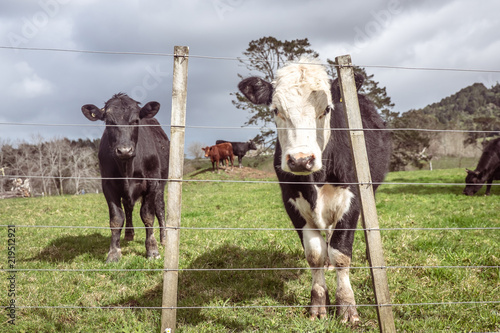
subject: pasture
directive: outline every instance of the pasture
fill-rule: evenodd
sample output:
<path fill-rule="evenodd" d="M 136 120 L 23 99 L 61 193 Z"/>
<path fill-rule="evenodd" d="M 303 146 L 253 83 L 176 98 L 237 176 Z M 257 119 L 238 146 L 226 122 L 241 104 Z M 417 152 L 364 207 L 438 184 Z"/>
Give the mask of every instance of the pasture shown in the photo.
<path fill-rule="evenodd" d="M 361 320 L 356 327 L 342 324 L 332 316 L 325 320 L 308 321 L 311 275 L 299 240 L 283 208 L 279 186 L 275 183 L 207 182 L 184 182 L 180 250 L 179 288 L 177 317 L 179 332 L 374 332 L 378 331 L 376 309 L 368 305 L 374 302 L 363 232 L 356 232 L 352 262 L 351 278 Z M 0 224 L 32 226 L 16 228 L 16 269 L 47 269 L 51 271 L 17 271 L 15 280 L 16 326 L 8 325 L 6 311 L 0 312 L 1 332 L 159 332 L 161 310 L 148 307 L 161 307 L 162 287 L 162 271 L 141 271 L 163 268 L 163 248 L 161 260 L 147 260 L 144 253 L 145 232 L 136 207 L 134 213 L 135 241 L 121 240 L 123 258 L 117 263 L 105 264 L 110 235 L 106 202 L 102 194 L 89 194 L 80 196 L 48 197 L 0 200 Z M 397 229 L 381 231 L 392 300 L 394 315 L 396 327 L 400 332 L 461 331 L 500 331 L 500 230 L 462 229 L 457 228 L 500 228 L 500 186 L 493 186 L 491 197 L 483 196 L 484 188 L 474 198 L 462 195 L 463 186 L 415 185 L 382 185 L 376 194 L 380 228 Z M 403 183 L 463 183 L 466 173 L 461 169 L 390 173 L 385 181 Z M 217 174 L 199 171 L 185 179 L 234 179 L 233 173 Z M 3 227 L 0 245 L 0 267 L 7 268 L 7 228 Z M 2 272 L 0 287 L 0 304 L 5 305 L 9 303 L 7 272 Z M 229 268 L 273 268 L 295 269 L 230 271 Z M 333 290 L 336 273 L 327 272 L 328 286 Z M 231 230 L 226 228 L 271 228 L 271 230 Z M 61 228 L 57 226 L 73 226 L 78 228 Z M 265 180 L 276 181 L 272 175 Z M 213 269 L 208 271 L 198 271 L 194 269 Z"/>

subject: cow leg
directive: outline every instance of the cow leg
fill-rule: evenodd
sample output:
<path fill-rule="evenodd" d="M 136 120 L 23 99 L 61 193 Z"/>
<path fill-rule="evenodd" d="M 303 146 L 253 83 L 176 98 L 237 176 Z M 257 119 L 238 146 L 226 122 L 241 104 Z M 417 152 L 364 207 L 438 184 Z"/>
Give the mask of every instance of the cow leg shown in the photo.
<path fill-rule="evenodd" d="M 342 221 L 338 223 L 330 241 L 328 251 L 329 258 L 337 273 L 336 306 L 337 304 L 336 312 L 343 322 L 348 322 L 355 323 L 360 320 L 356 308 L 354 293 L 351 286 L 349 275 L 351 260 L 353 239 L 355 230 L 336 230 L 339 229 L 356 229 L 358 214 L 354 214 L 349 217 L 346 216 Z"/>
<path fill-rule="evenodd" d="M 148 259 L 156 259 L 160 258 L 158 247 L 154 234 L 153 224 L 154 226 L 155 206 L 156 193 L 154 190 L 152 193 L 148 193 L 143 199 L 143 203 L 140 212 L 141 218 L 146 228 L 146 241 L 145 239 L 146 254 Z"/>
<path fill-rule="evenodd" d="M 324 270 L 325 258 L 327 254 L 327 245 L 319 230 L 303 229 L 303 242 L 306 258 L 311 268 L 312 281 L 311 298 L 310 319 L 313 320 L 317 317 L 322 318 L 326 317 L 327 313 L 327 306 L 330 305 L 328 290 L 326 284 Z"/>
<path fill-rule="evenodd" d="M 162 246 L 165 246 L 166 231 L 165 228 L 165 209 L 164 192 L 164 188 L 165 184 L 160 184 L 160 188 L 157 192 L 157 194 L 155 200 L 155 210 L 156 216 L 158 220 L 160 228 L 160 242 Z"/>
<path fill-rule="evenodd" d="M 240 168 L 244 167 L 242 165 L 242 156 L 238 156 L 238 164 L 239 168 Z"/>
<path fill-rule="evenodd" d="M 493 178 L 493 177 L 487 180 L 487 185 L 485 195 L 488 196 L 490 195 L 490 191 L 492 186 Z"/>
<path fill-rule="evenodd" d="M 134 229 L 132 221 L 132 217 L 133 209 L 134 206 L 132 202 L 128 200 L 123 200 L 123 204 L 125 212 L 125 234 L 124 239 L 128 241 L 132 241 L 134 238 L 135 232 L 134 234 Z"/>
<path fill-rule="evenodd" d="M 107 263 L 119 261 L 121 257 L 120 238 L 121 232 L 125 218 L 124 213 L 122 209 L 120 203 L 120 199 L 113 201 L 108 199 L 108 203 L 110 218 L 111 238 L 110 249 L 106 261 Z"/>

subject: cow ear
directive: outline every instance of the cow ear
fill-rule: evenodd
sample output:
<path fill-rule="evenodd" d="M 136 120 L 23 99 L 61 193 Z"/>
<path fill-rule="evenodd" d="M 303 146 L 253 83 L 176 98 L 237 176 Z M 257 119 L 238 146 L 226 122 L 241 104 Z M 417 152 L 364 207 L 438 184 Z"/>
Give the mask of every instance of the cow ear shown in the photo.
<path fill-rule="evenodd" d="M 365 79 L 363 75 L 358 73 L 355 73 L 354 76 L 356 86 L 356 90 L 359 91 L 363 84 Z"/>
<path fill-rule="evenodd" d="M 94 105 L 88 104 L 87 104 L 81 107 L 82 112 L 86 118 L 92 121 L 103 120 L 104 120 L 104 116 L 105 114 L 104 110 L 100 109 Z"/>
<path fill-rule="evenodd" d="M 341 95 L 340 88 L 338 80 L 338 78 L 337 78 L 332 81 L 330 91 L 331 89 L 332 99 L 334 103 L 340 103 L 341 101 Z"/>
<path fill-rule="evenodd" d="M 141 119 L 146 118 L 153 118 L 158 112 L 160 108 L 160 104 L 157 102 L 151 101 L 153 102 L 148 102 L 140 111 L 139 116 Z"/>
<path fill-rule="evenodd" d="M 251 77 L 241 81 L 238 85 L 238 89 L 242 92 L 244 96 L 254 104 L 259 105 L 270 105 L 272 100 L 273 89 L 272 84 L 260 78 L 256 77 Z"/>

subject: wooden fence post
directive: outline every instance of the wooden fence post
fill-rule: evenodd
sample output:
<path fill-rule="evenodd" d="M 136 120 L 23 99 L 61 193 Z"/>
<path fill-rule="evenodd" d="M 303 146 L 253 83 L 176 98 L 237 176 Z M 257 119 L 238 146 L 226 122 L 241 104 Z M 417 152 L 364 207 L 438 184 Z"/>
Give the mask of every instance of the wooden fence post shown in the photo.
<path fill-rule="evenodd" d="M 166 239 L 164 260 L 161 328 L 161 333 L 171 333 L 175 331 L 176 327 L 176 318 L 178 275 L 180 223 L 182 202 L 181 198 L 182 194 L 182 185 L 184 154 L 184 144 L 186 109 L 187 89 L 187 75 L 189 48 L 185 46 L 175 46 L 174 51 L 174 61 L 172 94 L 171 135 L 168 182 L 168 190 L 166 228 Z"/>
<path fill-rule="evenodd" d="M 351 147 L 358 185 L 360 196 L 363 226 L 365 230 L 365 235 L 370 264 L 379 321 L 379 327 L 381 332 L 396 332 L 395 327 L 391 304 L 380 232 L 371 177 L 363 131 L 359 130 L 350 130 Z M 342 100 L 345 111 L 349 129 L 363 129 L 352 64 L 350 55 L 337 57 L 336 61 Z"/>

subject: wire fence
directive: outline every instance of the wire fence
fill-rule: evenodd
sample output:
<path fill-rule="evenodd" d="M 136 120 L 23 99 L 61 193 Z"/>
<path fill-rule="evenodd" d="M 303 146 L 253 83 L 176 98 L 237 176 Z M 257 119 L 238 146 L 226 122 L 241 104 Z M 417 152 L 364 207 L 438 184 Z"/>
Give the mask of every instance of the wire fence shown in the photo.
<path fill-rule="evenodd" d="M 59 52 L 116 55 L 145 56 L 175 57 L 173 53 L 122 52 L 68 49 L 16 47 L 0 46 L 0 49 L 8 50 L 12 49 L 24 51 L 43 52 Z M 4 272 L 62 272 L 77 272 L 81 273 L 104 272 L 164 272 L 164 269 L 145 268 L 141 269 L 72 269 L 14 268 L 16 269 L 0 269 Z M 381 267 L 355 266 L 350 269 L 431 269 L 500 269 L 500 266 L 490 265 L 437 265 L 415 266 L 394 266 L 389 265 Z M 177 272 L 244 271 L 281 271 L 312 270 L 316 268 L 306 267 L 243 267 L 239 268 L 178 268 Z M 156 310 L 165 309 L 164 307 L 124 306 L 79 306 L 75 305 L 41 306 L 18 305 L 17 308 L 24 309 L 107 309 L 114 310 L 145 309 Z M 423 67 L 410 67 L 375 65 L 356 65 L 361 67 L 403 70 L 465 72 L 490 73 L 500 73 L 498 69 L 437 68 Z M 460 227 L 438 228 L 404 227 L 406 228 L 380 228 L 376 230 L 385 231 L 461 231 L 465 232 L 474 231 L 499 231 L 500 227 Z M 296 231 L 296 228 L 236 228 L 228 227 L 220 228 L 198 227 L 181 227 L 177 229 L 193 231 L 236 231 L 243 232 Z M 291 305 L 221 306 L 179 306 L 175 309 L 242 309 L 265 308 L 308 308 L 310 305 Z M 420 303 L 399 303 L 387 304 L 387 306 L 439 306 L 462 305 L 499 304 L 500 301 L 483 301 L 457 302 L 451 301 Z M 0 126 L 36 126 L 59 127 L 105 127 L 105 124 L 71 124 L 0 122 Z M 46 228 L 83 229 L 101 229 L 110 230 L 110 227 L 62 225 L 16 225 L 2 224 L 0 228 Z M 350 183 L 346 185 L 380 185 L 441 186 L 464 186 L 466 183 L 384 182 L 382 183 Z M 444 130 L 413 128 L 388 128 L 387 131 L 407 131 L 465 133 L 482 133 L 491 134 L 500 133 L 499 131 L 453 130 Z M 276 181 L 220 180 L 180 180 L 151 178 L 148 180 L 165 180 L 169 182 L 210 182 L 233 183 L 275 184 L 280 184 Z M 77 177 L 62 177 L 31 175 L 0 175 L 0 179 L 17 178 L 72 179 Z M 189 55 L 189 58 L 235 61 L 244 61 L 247 59 L 235 57 L 219 57 L 199 55 Z M 185 128 L 200 129 L 256 129 L 251 127 L 189 126 Z M 114 179 L 118 178 L 84 177 L 78 177 L 79 179 L 93 180 Z M 356 307 L 376 307 L 376 304 L 357 304 Z M 367 231 L 372 229 L 358 228 L 345 230 Z M 359 130 L 367 131 L 371 129 L 350 129 L 354 131 Z M 321 231 L 330 231 L 327 229 L 310 229 Z M 134 227 L 134 229 L 144 229 L 147 227 Z M 343 131 L 349 129 L 333 129 Z M 492 186 L 499 186 L 495 182 Z M 310 183 L 319 185 L 323 183 Z M 335 304 L 328 307 L 336 307 Z"/>

